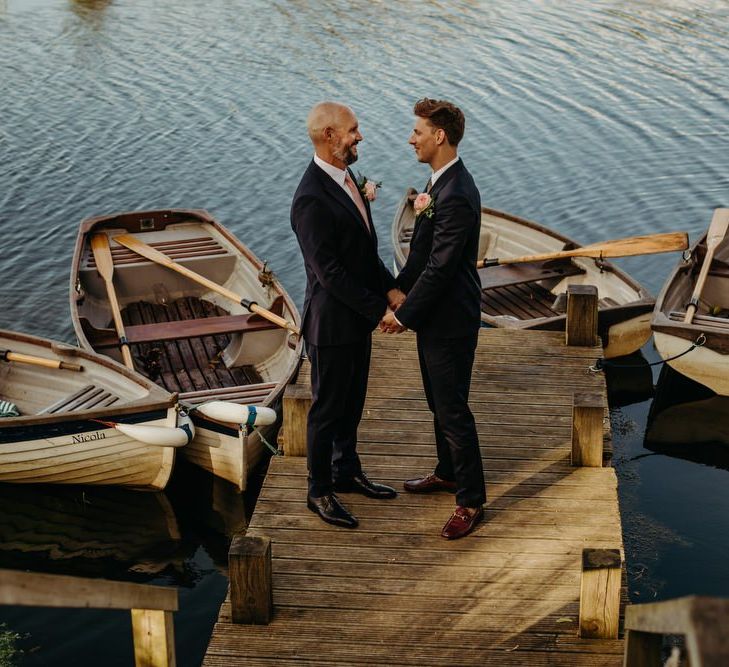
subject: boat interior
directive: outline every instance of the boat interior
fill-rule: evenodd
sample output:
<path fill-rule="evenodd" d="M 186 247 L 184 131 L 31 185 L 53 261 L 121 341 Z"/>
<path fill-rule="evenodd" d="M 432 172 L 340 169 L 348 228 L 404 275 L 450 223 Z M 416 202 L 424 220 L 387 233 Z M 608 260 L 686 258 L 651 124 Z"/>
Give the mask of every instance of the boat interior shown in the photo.
<path fill-rule="evenodd" d="M 65 369 L 55 369 L 19 362 L 0 362 L 0 400 L 9 401 L 15 405 L 21 416 L 55 416 L 61 414 L 127 405 L 133 401 L 149 397 L 149 390 L 118 372 L 97 365 L 86 359 L 67 355 L 74 350 L 63 345 L 55 346 L 60 354 L 53 354 L 53 346 L 33 345 L 21 340 L 0 336 L 0 349 L 7 349 L 24 354 L 52 359 L 64 359 L 81 365 L 83 370 L 79 372 Z"/>
<path fill-rule="evenodd" d="M 251 400 L 251 396 L 265 395 L 276 383 L 271 378 L 281 377 L 281 367 L 289 365 L 295 352 L 287 342 L 287 332 L 267 320 L 167 267 L 151 262 L 115 242 L 114 236 L 130 232 L 129 225 L 119 228 L 105 224 L 104 232 L 109 236 L 114 269 L 113 280 L 136 370 L 171 392 L 195 396 L 200 403 L 212 396 L 243 402 Z M 210 223 L 188 219 L 154 226 L 152 231 L 134 230 L 135 237 L 182 265 L 273 312 L 293 319 L 282 296 L 252 262 L 245 261 L 236 247 Z M 81 328 L 93 349 L 120 360 L 119 339 L 115 330 L 104 281 L 97 269 L 93 254 L 87 241 L 79 259 L 76 305 Z M 231 387 L 250 387 L 236 392 L 220 392 Z"/>
<path fill-rule="evenodd" d="M 720 245 L 715 254 L 699 301 L 699 306 L 693 318 L 693 323 L 703 328 L 729 330 L 729 242 L 725 242 Z M 694 261 L 686 265 L 685 271 L 680 271 L 675 274 L 673 285 L 666 293 L 663 309 L 670 321 L 683 322 L 686 314 L 686 309 L 691 297 L 695 283 L 706 253 L 705 245 L 700 245 L 694 252 Z"/>
<path fill-rule="evenodd" d="M 561 318 L 566 311 L 566 289 L 570 284 L 594 284 L 598 289 L 599 307 L 604 310 L 640 300 L 642 295 L 630 286 L 610 267 L 590 258 L 563 258 L 547 261 L 499 265 L 478 270 L 482 287 L 481 310 L 485 315 L 521 322 L 538 319 Z M 503 258 L 555 252 L 576 247 L 546 229 L 528 225 L 484 210 L 482 214 L 478 258 Z M 413 231 L 414 219 L 411 206 L 403 210 L 401 229 L 398 236 L 401 251 L 406 254 Z"/>

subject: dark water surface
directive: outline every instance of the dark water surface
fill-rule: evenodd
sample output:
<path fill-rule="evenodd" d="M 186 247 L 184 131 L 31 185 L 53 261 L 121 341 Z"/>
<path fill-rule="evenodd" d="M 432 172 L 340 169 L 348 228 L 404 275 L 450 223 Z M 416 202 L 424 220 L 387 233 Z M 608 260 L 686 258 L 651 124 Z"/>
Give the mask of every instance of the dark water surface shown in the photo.
<path fill-rule="evenodd" d="M 68 274 L 76 228 L 83 217 L 123 210 L 163 207 L 206 208 L 272 266 L 299 305 L 303 298 L 304 270 L 287 220 L 291 196 L 311 154 L 303 122 L 310 105 L 326 97 L 348 102 L 357 112 L 365 140 L 355 169 L 384 184 L 373 210 L 385 260 L 391 259 L 388 230 L 398 199 L 408 186 L 422 187 L 429 175 L 407 146 L 413 101 L 424 95 L 454 99 L 466 112 L 468 129 L 460 152 L 480 187 L 484 204 L 541 222 L 583 243 L 646 233 L 685 230 L 694 238 L 709 224 L 713 207 L 729 205 L 727 162 L 729 139 L 729 5 L 726 1 L 564 2 L 401 2 L 181 0 L 0 0 L 0 136 L 1 326 L 74 341 L 68 311 Z M 613 409 L 612 415 L 632 598 L 637 601 L 694 593 L 729 595 L 728 551 L 729 474 L 726 470 L 643 449 L 648 400 Z M 65 558 L 0 550 L 0 566 L 81 573 L 181 585 L 181 610 L 176 616 L 179 665 L 198 665 L 224 591 L 225 539 L 232 523 L 208 493 L 199 492 L 209 481 L 197 479 L 171 489 L 169 502 L 180 536 L 151 546 L 149 553 L 106 555 L 103 567 L 91 558 Z M 126 614 L 0 610 L 0 616 L 38 648 L 25 664 L 129 664 L 132 648 Z M 661 255 L 621 260 L 620 265 L 656 294 L 677 257 Z M 8 517 L 28 510 L 9 490 L 1 503 Z M 38 491 L 44 501 L 85 508 L 84 502 Z M 121 521 L 120 512 L 109 509 L 108 524 Z M 643 352 L 650 361 L 657 358 L 650 343 Z M 17 524 L 44 518 L 22 515 Z"/>

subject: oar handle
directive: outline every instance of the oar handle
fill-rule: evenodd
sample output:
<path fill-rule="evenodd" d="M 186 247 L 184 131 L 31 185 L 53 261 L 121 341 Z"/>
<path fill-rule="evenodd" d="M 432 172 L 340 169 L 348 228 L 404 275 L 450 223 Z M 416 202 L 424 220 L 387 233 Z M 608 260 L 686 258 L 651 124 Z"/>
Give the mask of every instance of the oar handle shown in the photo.
<path fill-rule="evenodd" d="M 281 327 L 289 330 L 298 335 L 300 331 L 295 326 L 283 318 L 270 311 L 259 306 L 256 302 L 244 298 L 240 300 L 240 304 L 246 308 L 251 312 L 259 315 L 264 318 Z"/>
<path fill-rule="evenodd" d="M 495 258 L 484 258 L 484 259 L 477 261 L 476 265 L 477 269 L 487 268 L 499 265 L 499 259 Z"/>
<path fill-rule="evenodd" d="M 79 372 L 83 370 L 82 366 L 74 363 L 40 357 L 13 352 L 9 350 L 0 350 L 0 359 L 7 361 L 30 364 L 55 369 L 64 369 Z"/>

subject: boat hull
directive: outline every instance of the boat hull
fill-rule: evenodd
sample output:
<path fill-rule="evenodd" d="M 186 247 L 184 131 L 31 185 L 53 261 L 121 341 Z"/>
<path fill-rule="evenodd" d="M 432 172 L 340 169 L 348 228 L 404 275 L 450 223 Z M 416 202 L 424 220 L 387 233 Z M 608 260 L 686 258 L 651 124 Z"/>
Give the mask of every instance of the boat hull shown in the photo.
<path fill-rule="evenodd" d="M 691 300 L 696 282 L 706 255 L 706 234 L 704 234 L 680 261 L 664 285 L 658 297 L 651 321 L 656 348 L 663 359 L 674 369 L 683 375 L 703 385 L 721 396 L 729 396 L 729 314 L 727 298 L 729 291 L 729 239 L 724 239 L 716 248 L 712 264 L 707 274 L 698 307 L 690 322 L 686 322 L 687 305 Z M 699 344 L 689 352 L 682 355 L 695 343 Z"/>
<path fill-rule="evenodd" d="M 175 447 L 146 444 L 115 429 L 111 424 L 143 425 L 175 429 L 177 425 L 176 397 L 105 358 L 41 338 L 5 331 L 0 333 L 0 347 L 35 357 L 68 361 L 81 367 L 80 371 L 46 368 L 31 364 L 2 362 L 0 377 L 0 395 L 20 407 L 21 416 L 0 418 L 0 482 L 102 485 L 113 485 L 146 490 L 162 490 L 168 482 L 175 458 Z"/>
<path fill-rule="evenodd" d="M 286 331 L 252 315 L 239 303 L 224 299 L 217 292 L 169 269 L 137 255 L 113 241 L 116 235 L 129 233 L 163 253 L 177 263 L 287 319 L 298 327 L 299 315 L 289 296 L 248 248 L 203 210 L 175 210 L 123 213 L 92 218 L 81 223 L 71 274 L 71 310 L 79 345 L 118 358 L 118 338 L 112 328 L 108 302 L 89 247 L 89 237 L 96 232 L 108 235 L 115 268 L 114 281 L 136 369 L 169 390 L 178 391 L 181 404 L 190 408 L 195 428 L 195 439 L 181 452 L 184 458 L 244 490 L 248 476 L 262 456 L 263 449 L 259 431 L 245 432 L 236 424 L 217 422 L 195 412 L 194 408 L 207 401 L 220 400 L 241 404 L 271 407 L 279 406 L 284 388 L 298 368 L 303 341 L 293 338 Z M 263 431 L 270 436 L 275 427 Z"/>

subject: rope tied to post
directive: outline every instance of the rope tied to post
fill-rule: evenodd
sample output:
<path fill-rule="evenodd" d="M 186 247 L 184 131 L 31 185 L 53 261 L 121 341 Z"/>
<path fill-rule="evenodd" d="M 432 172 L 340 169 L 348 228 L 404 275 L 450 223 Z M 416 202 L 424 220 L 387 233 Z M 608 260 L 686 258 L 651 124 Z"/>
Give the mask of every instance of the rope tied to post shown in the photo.
<path fill-rule="evenodd" d="M 703 346 L 706 342 L 706 336 L 702 331 L 690 347 L 678 354 L 663 360 L 647 364 L 648 367 L 664 364 L 679 358 L 694 350 L 695 348 Z M 637 366 L 625 364 L 617 364 L 601 358 L 596 360 L 595 365 L 588 366 L 587 373 L 594 374 L 602 371 L 607 367 L 613 368 L 632 369 Z"/>

